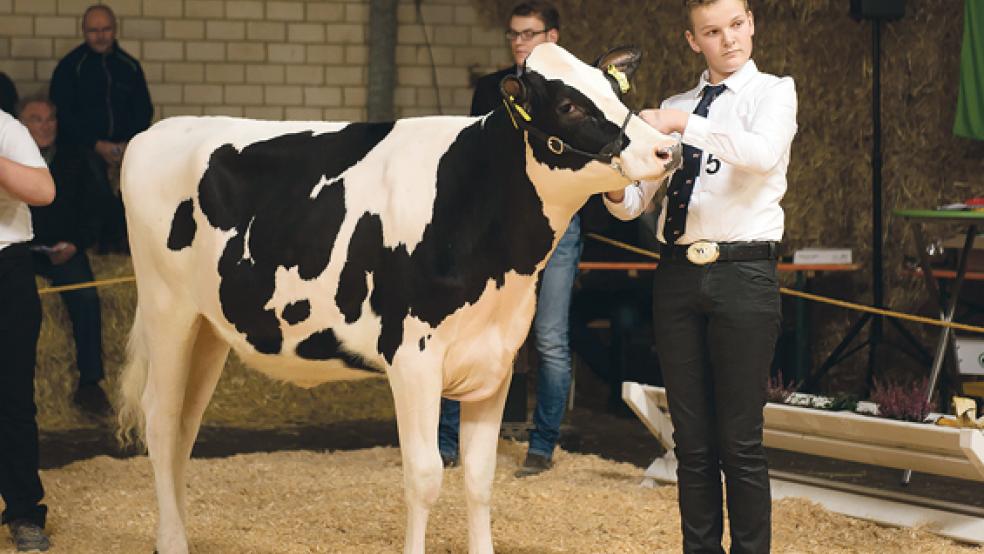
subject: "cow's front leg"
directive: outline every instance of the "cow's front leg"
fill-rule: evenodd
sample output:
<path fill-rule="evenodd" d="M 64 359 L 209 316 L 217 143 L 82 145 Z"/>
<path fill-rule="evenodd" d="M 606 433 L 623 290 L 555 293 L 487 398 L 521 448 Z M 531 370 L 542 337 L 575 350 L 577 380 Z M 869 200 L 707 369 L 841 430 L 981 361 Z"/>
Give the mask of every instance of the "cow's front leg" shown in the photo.
<path fill-rule="evenodd" d="M 469 533 L 469 553 L 474 554 L 493 553 L 490 507 L 492 486 L 495 471 L 497 445 L 506 397 L 512 374 L 509 370 L 498 390 L 486 399 L 475 402 L 462 402 L 461 429 L 461 440 L 462 462 L 465 480 Z"/>
<path fill-rule="evenodd" d="M 405 484 L 405 494 L 408 511 L 404 553 L 409 554 L 423 554 L 425 550 L 425 534 L 429 511 L 439 496 L 443 473 L 443 468 L 437 444 L 437 435 L 442 377 L 439 360 L 429 360 L 408 365 L 395 366 L 389 371 L 390 383 L 395 403 Z"/>

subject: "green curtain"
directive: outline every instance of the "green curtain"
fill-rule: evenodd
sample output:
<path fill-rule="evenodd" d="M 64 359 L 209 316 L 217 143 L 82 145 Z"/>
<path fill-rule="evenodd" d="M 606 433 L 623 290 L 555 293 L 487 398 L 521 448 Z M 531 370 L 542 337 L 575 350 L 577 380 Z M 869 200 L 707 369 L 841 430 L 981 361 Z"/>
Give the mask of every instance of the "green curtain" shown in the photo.
<path fill-rule="evenodd" d="M 954 130 L 955 135 L 984 141 L 984 0 L 965 0 L 964 30 L 961 57 L 960 84 Z"/>

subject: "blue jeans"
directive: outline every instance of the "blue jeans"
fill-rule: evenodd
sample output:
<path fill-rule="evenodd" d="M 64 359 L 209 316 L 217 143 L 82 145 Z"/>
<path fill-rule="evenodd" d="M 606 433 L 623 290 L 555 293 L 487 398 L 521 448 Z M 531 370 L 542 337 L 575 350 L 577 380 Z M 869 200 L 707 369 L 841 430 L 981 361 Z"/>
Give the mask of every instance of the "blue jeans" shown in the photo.
<path fill-rule="evenodd" d="M 560 426 L 564 416 L 572 378 L 571 356 L 569 338 L 569 317 L 573 284 L 582 248 L 579 216 L 575 215 L 546 265 L 541 279 L 534 322 L 535 346 L 540 359 L 537 381 L 537 400 L 533 418 L 534 428 L 530 433 L 529 452 L 551 458 L 559 436 Z M 460 406 L 458 401 L 442 399 L 438 438 L 440 451 L 444 457 L 457 457 L 460 419 Z"/>
<path fill-rule="evenodd" d="M 76 350 L 77 366 L 80 374 L 79 385 L 91 385 L 103 380 L 104 374 L 101 346 L 101 318 L 100 301 L 95 288 L 86 288 L 60 293 L 68 311 L 72 324 Z M 34 254 L 35 272 L 50 280 L 53 287 L 93 281 L 94 279 L 89 260 L 84 250 L 80 250 L 77 254 L 61 265 L 53 265 L 48 257 L 42 254 Z"/>

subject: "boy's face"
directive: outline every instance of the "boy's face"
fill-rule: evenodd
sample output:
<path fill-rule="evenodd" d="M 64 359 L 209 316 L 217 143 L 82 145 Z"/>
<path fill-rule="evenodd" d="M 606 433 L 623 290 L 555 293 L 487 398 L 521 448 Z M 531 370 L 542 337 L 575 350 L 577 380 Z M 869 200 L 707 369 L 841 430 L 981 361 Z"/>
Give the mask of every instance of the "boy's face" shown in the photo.
<path fill-rule="evenodd" d="M 510 18 L 507 34 L 516 38 L 509 38 L 509 45 L 516 64 L 521 66 L 529 55 L 534 47 L 545 42 L 557 42 L 559 35 L 558 29 L 546 30 L 544 21 L 535 15 L 527 16 L 514 16 Z M 531 35 L 529 39 L 524 39 L 523 34 Z"/>
<path fill-rule="evenodd" d="M 754 34 L 754 25 L 752 13 L 746 10 L 744 0 L 718 0 L 717 2 L 692 9 L 690 15 L 692 29 L 686 31 L 685 35 L 691 47 L 695 52 L 703 54 L 707 63 L 712 84 L 716 84 L 737 71 L 750 59 L 752 52 L 752 38 Z"/>

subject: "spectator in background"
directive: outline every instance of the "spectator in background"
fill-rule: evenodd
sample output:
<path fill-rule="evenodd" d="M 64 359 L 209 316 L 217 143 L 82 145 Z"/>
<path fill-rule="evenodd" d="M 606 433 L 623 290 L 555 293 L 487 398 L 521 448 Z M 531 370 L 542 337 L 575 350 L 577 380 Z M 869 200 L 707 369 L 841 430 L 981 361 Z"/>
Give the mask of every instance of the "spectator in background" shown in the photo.
<path fill-rule="evenodd" d="M 26 126 L 49 168 L 56 187 L 56 200 L 48 206 L 31 208 L 34 231 L 33 249 L 35 271 L 58 286 L 92 281 L 94 277 L 85 250 L 95 239 L 99 229 L 98 206 L 101 200 L 100 195 L 107 187 L 94 154 L 78 146 L 67 144 L 56 145 L 58 128 L 55 106 L 42 94 L 22 99 L 18 110 L 20 121 Z M 80 377 L 74 401 L 77 406 L 91 415 L 106 416 L 112 410 L 100 383 L 104 376 L 101 346 L 101 318 L 99 297 L 94 287 L 61 292 L 72 322 L 76 351 L 76 359 Z"/>
<path fill-rule="evenodd" d="M 4 73 L 0 71 L 0 109 L 8 114 L 13 116 L 18 102 L 18 94 L 15 86 L 11 79 Z"/>
<path fill-rule="evenodd" d="M 119 47 L 116 39 L 117 21 L 113 11 L 107 5 L 92 5 L 84 12 L 82 26 L 85 42 L 60 60 L 53 74 L 50 86 L 50 97 L 56 106 L 59 126 L 59 144 L 80 146 L 94 151 L 103 162 L 107 175 L 117 176 L 126 145 L 133 136 L 149 127 L 153 114 L 153 108 L 144 74 L 139 62 Z M 113 204 L 103 207 L 104 221 L 99 241 L 103 247 L 107 242 L 113 247 L 122 245 L 125 231 L 121 201 L 113 194 Z"/>
<path fill-rule="evenodd" d="M 2 524 L 7 525 L 18 551 L 44 551 L 50 547 L 44 531 L 47 509 L 41 502 L 44 492 L 38 471 L 39 465 L 38 431 L 34 398 L 34 379 L 37 343 L 41 322 L 41 313 L 28 242 L 32 237 L 31 214 L 27 205 L 45 205 L 53 200 L 55 192 L 52 179 L 38 150 L 24 126 L 6 112 L 0 112 L 0 351 L 3 357 L 0 366 L 0 492 L 5 508 L 2 514 Z"/>

